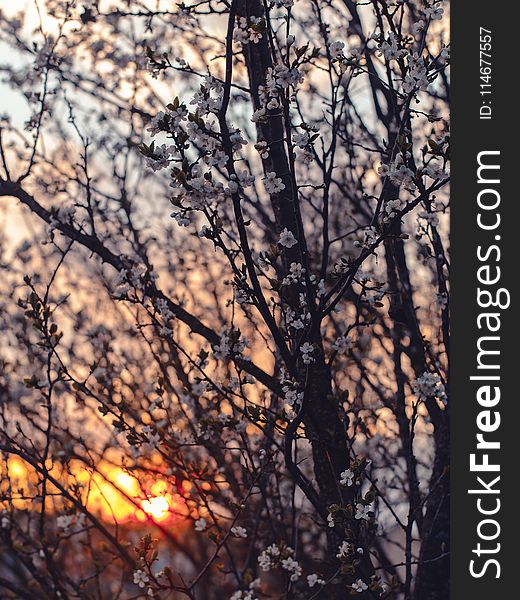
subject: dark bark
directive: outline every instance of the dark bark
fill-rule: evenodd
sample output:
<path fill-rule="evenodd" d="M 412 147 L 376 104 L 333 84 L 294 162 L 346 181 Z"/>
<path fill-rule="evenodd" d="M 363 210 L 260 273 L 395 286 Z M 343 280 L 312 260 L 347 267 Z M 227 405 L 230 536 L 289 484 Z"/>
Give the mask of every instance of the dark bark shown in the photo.
<path fill-rule="evenodd" d="M 313 460 L 313 470 L 319 490 L 319 497 L 321 505 L 327 508 L 333 504 L 354 504 L 353 489 L 339 488 L 340 473 L 349 467 L 349 454 L 347 432 L 348 422 L 341 419 L 337 401 L 333 395 L 330 367 L 319 359 L 309 370 L 308 397 L 303 418 L 306 436 L 311 443 Z M 354 577 L 340 573 L 336 577 L 335 581 L 325 589 L 319 597 L 328 600 L 345 600 L 350 598 L 349 585 L 360 576 L 360 572 Z M 345 538 L 342 526 L 327 529 L 329 562 L 327 576 L 331 577 L 340 567 L 340 562 L 335 558 L 338 548 Z M 352 541 L 357 546 L 367 547 L 367 541 L 364 537 L 364 532 L 359 522 L 349 524 L 356 538 Z M 374 572 L 368 552 L 365 552 L 363 562 L 360 568 L 364 579 L 368 580 Z M 363 594 L 357 596 L 361 599 L 371 597 Z"/>
<path fill-rule="evenodd" d="M 436 453 L 430 486 L 430 490 L 426 505 L 426 511 L 424 521 L 424 532 L 421 542 L 421 550 L 419 564 L 416 576 L 416 585 L 415 596 L 416 600 L 447 600 L 450 596 L 450 559 L 449 555 L 450 541 L 450 486 L 449 469 L 450 447 L 449 424 L 447 415 L 443 415 L 442 424 L 435 430 Z"/>
<path fill-rule="evenodd" d="M 409 456 L 409 474 L 411 513 L 419 528 L 421 540 L 421 548 L 416 577 L 414 597 L 418 600 L 447 600 L 449 596 L 449 582 L 450 506 L 449 473 L 450 450 L 449 427 L 447 409 L 441 412 L 434 399 L 430 399 L 425 402 L 434 427 L 435 456 L 428 494 L 422 507 L 419 503 L 415 464 L 411 464 L 413 457 Z M 420 376 L 427 368 L 424 346 L 414 307 L 412 286 L 402 240 L 398 237 L 401 232 L 400 225 L 396 224 L 393 237 L 385 241 L 385 255 L 391 290 L 391 304 L 390 315 L 394 322 L 394 330 L 398 335 L 394 337 L 394 344 L 407 353 L 416 377 Z M 409 439 L 408 422 L 403 407 L 398 406 L 396 412 L 398 416 L 403 444 Z M 404 346 L 404 333 L 409 339 L 408 345 Z M 412 453 L 413 448 L 408 448 L 408 454 Z"/>

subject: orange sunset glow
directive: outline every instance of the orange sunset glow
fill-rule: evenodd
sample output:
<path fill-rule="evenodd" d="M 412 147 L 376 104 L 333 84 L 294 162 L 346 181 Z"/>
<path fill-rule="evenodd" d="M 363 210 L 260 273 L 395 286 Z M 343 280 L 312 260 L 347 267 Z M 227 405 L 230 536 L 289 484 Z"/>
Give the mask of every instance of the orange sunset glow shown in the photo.
<path fill-rule="evenodd" d="M 119 467 L 103 464 L 93 473 L 87 469 L 78 467 L 74 475 L 83 492 L 82 499 L 85 508 L 105 521 L 121 524 L 129 524 L 151 520 L 156 523 L 167 524 L 175 521 L 177 527 L 189 517 L 190 512 L 182 496 L 174 492 L 175 486 L 165 480 L 157 480 L 145 487 L 133 476 Z M 25 498 L 24 489 L 33 485 L 37 478 L 36 474 L 32 468 L 17 457 L 11 457 L 5 467 L 11 479 L 18 486 L 18 497 L 15 501 L 18 509 L 30 510 L 35 507 Z M 63 481 L 63 475 L 55 467 L 50 469 L 49 474 L 57 480 Z"/>

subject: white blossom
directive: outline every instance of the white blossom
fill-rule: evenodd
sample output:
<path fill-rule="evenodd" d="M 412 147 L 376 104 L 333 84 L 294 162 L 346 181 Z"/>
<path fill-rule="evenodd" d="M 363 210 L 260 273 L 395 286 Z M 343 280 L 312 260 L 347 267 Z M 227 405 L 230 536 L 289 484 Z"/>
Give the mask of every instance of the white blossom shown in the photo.
<path fill-rule="evenodd" d="M 280 235 L 278 242 L 281 246 L 283 246 L 287 248 L 290 248 L 296 244 L 297 244 L 297 241 L 292 232 L 290 231 L 286 228 L 284 228 Z"/>
<path fill-rule="evenodd" d="M 425 12 L 427 16 L 433 20 L 440 20 L 443 18 L 444 10 L 442 6 L 438 5 L 434 5 L 434 6 L 427 7 Z"/>
<path fill-rule="evenodd" d="M 290 580 L 294 582 L 300 578 L 302 574 L 302 569 L 298 562 L 290 556 L 282 560 L 281 565 L 283 569 L 291 573 Z"/>
<path fill-rule="evenodd" d="M 333 59 L 338 57 L 342 53 L 344 48 L 345 48 L 345 44 L 343 42 L 339 41 L 335 41 L 330 44 L 329 49 L 331 55 Z"/>
<path fill-rule="evenodd" d="M 355 474 L 351 469 L 346 469 L 348 470 L 343 471 L 340 476 L 340 484 L 348 487 L 352 486 L 354 482 Z"/>
<path fill-rule="evenodd" d="M 367 590 L 368 589 L 368 585 L 362 580 L 361 579 L 357 579 L 352 585 L 352 589 L 357 592 L 360 593 Z"/>
<path fill-rule="evenodd" d="M 308 144 L 310 140 L 310 137 L 308 132 L 306 131 L 302 131 L 304 132 L 298 132 L 294 134 L 293 139 L 293 143 L 297 146 L 301 148 L 305 148 Z"/>
<path fill-rule="evenodd" d="M 344 352 L 348 350 L 352 347 L 352 340 L 348 336 L 344 335 L 338 337 L 332 345 L 332 349 L 338 352 Z"/>
<path fill-rule="evenodd" d="M 363 235 L 363 240 L 354 242 L 354 245 L 358 247 L 367 249 L 371 249 L 376 242 L 379 236 L 378 232 L 376 228 L 372 226 L 365 228 Z"/>
<path fill-rule="evenodd" d="M 267 172 L 265 178 L 263 179 L 266 190 L 269 194 L 275 194 L 285 189 L 285 184 L 283 183 L 281 178 L 277 177 L 275 172 Z"/>
<path fill-rule="evenodd" d="M 139 569 L 133 572 L 133 582 L 141 588 L 144 588 L 149 581 L 149 578 L 144 571 L 143 571 Z"/>
<path fill-rule="evenodd" d="M 350 543 L 346 541 L 343 541 L 341 545 L 338 547 L 338 551 L 336 555 L 337 558 L 340 559 L 346 558 L 351 551 L 352 547 Z"/>
<path fill-rule="evenodd" d="M 407 66 L 408 68 L 407 73 L 403 81 L 403 91 L 408 94 L 417 90 L 425 90 L 429 87 L 430 83 L 428 76 L 428 70 L 424 59 L 416 53 L 407 57 Z"/>
<path fill-rule="evenodd" d="M 394 32 L 389 32 L 387 39 L 382 41 L 379 46 L 380 54 L 388 61 L 396 60 L 404 56 L 408 52 L 400 46 L 397 38 Z"/>
<path fill-rule="evenodd" d="M 370 505 L 365 505 L 361 503 L 357 503 L 356 508 L 355 519 L 360 520 L 368 520 L 370 519 L 370 515 L 371 509 Z"/>
<path fill-rule="evenodd" d="M 324 585 L 325 581 L 316 574 L 311 574 L 307 576 L 307 582 L 308 586 L 312 588 L 316 585 Z"/>
<path fill-rule="evenodd" d="M 413 23 L 412 28 L 412 33 L 415 37 L 416 36 L 423 31 L 424 31 L 425 23 L 422 19 L 417 22 Z"/>
<path fill-rule="evenodd" d="M 415 191 L 414 172 L 404 164 L 403 157 L 399 155 L 389 164 L 382 163 L 377 172 L 382 176 L 390 178 L 391 182 L 397 186 L 402 185 L 409 191 Z"/>
<path fill-rule="evenodd" d="M 247 530 L 243 527 L 239 526 L 235 526 L 231 528 L 231 532 L 235 537 L 240 538 L 247 538 Z"/>
<path fill-rule="evenodd" d="M 269 158 L 269 147 L 266 141 L 259 141 L 255 146 L 256 149 L 259 153 L 261 158 L 265 160 L 265 159 Z M 264 115 L 265 113 L 265 109 L 261 109 L 264 111 Z"/>
<path fill-rule="evenodd" d="M 441 380 L 440 376 L 436 373 L 426 371 L 412 383 L 414 393 L 422 400 L 426 400 L 430 398 L 435 398 L 439 400 L 444 404 L 448 403 L 444 385 Z"/>
<path fill-rule="evenodd" d="M 302 355 L 302 359 L 305 365 L 306 364 L 310 364 L 314 362 L 315 360 L 313 356 L 312 357 L 314 350 L 314 346 L 308 342 L 304 342 L 300 347 L 300 350 Z"/>
<path fill-rule="evenodd" d="M 448 178 L 448 173 L 437 163 L 431 163 L 423 168 L 423 173 L 427 175 L 431 178 L 435 180 L 443 180 Z"/>
<path fill-rule="evenodd" d="M 258 562 L 260 567 L 263 571 L 270 571 L 273 566 L 275 562 L 277 562 L 280 556 L 280 550 L 276 544 L 273 544 L 268 547 L 260 554 L 258 558 Z"/>

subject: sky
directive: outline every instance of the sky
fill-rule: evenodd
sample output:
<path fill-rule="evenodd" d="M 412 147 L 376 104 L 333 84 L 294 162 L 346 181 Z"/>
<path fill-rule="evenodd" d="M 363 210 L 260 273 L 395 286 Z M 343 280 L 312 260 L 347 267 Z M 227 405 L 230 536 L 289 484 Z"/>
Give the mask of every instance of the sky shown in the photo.
<path fill-rule="evenodd" d="M 29 114 L 27 107 L 20 103 L 20 95 L 10 90 L 9 86 L 4 83 L 0 76 L 0 114 L 9 113 L 11 116 L 15 125 L 21 125 L 27 118 Z M 0 0 L 0 10 L 9 16 L 25 8 L 26 10 L 25 16 L 27 26 L 30 27 L 37 22 L 34 1 L 28 0 Z M 17 58 L 16 54 L 5 44 L 0 41 L 0 64 L 8 63 L 12 64 L 16 62 Z"/>

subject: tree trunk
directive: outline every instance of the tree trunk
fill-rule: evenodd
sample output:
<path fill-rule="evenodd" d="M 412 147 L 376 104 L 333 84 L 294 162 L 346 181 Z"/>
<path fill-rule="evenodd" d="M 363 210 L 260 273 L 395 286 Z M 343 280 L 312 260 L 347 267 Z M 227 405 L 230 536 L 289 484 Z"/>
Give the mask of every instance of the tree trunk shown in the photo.
<path fill-rule="evenodd" d="M 449 422 L 446 413 L 441 426 L 435 433 L 436 447 L 436 456 L 430 484 L 430 495 L 427 502 L 424 523 L 424 533 L 421 542 L 420 564 L 417 571 L 415 596 L 416 600 L 447 600 L 450 596 L 450 559 L 449 555 L 450 543 L 450 484 L 449 469 L 450 449 Z"/>

